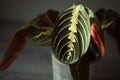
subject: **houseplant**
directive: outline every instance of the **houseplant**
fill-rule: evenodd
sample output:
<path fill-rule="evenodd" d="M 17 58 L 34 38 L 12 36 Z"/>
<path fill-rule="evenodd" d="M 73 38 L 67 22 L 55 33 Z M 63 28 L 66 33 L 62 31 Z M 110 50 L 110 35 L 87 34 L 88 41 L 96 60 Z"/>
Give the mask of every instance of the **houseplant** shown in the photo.
<path fill-rule="evenodd" d="M 52 31 L 51 27 L 55 26 L 54 25 L 54 22 L 57 16 L 58 16 L 58 12 L 56 11 L 49 10 L 46 14 L 43 15 L 45 16 L 41 15 L 34 19 L 29 23 L 24 26 L 26 27 L 23 27 L 17 32 L 13 38 L 12 42 L 11 42 L 10 46 L 7 51 L 5 56 L 2 61 L 0 66 L 1 70 L 2 70 L 8 67 L 11 62 L 17 57 L 23 48 L 25 44 L 27 41 L 32 43 L 34 44 L 45 45 L 43 44 L 50 45 L 51 45 L 51 37 Z M 79 61 L 78 59 L 78 62 L 74 64 L 72 64 L 70 65 L 72 73 L 73 76 L 77 76 L 76 75 L 75 73 L 79 74 L 79 72 L 76 72 L 74 69 L 74 67 L 79 66 L 80 62 Z M 110 21 L 106 22 L 108 23 L 103 23 L 108 25 L 109 22 L 109 25 L 113 23 Z M 37 26 L 36 27 L 36 22 L 39 25 Z M 87 66 L 88 66 L 90 65 L 88 65 L 88 61 L 87 61 Z M 88 67 L 87 67 L 87 69 L 84 70 L 86 70 L 88 71 Z M 78 69 L 83 69 L 81 68 L 77 67 L 79 68 Z M 42 16 L 42 20 L 41 22 L 41 18 Z M 44 37 L 45 39 L 45 40 L 43 39 Z M 55 17 L 52 16 L 54 15 Z M 115 19 L 110 19 L 113 20 Z M 86 59 L 84 60 L 83 61 L 84 61 L 86 60 Z M 101 24 L 103 24 L 102 22 Z M 88 59 L 90 58 L 86 58 Z M 81 60 L 80 60 L 81 62 L 82 60 Z M 84 64 L 85 63 L 86 63 L 85 61 Z M 76 70 L 78 71 L 80 70 Z M 83 71 L 85 72 L 87 71 L 85 71 Z M 51 16 L 53 17 L 50 17 Z M 54 19 L 51 19 L 52 18 Z M 42 39 L 44 40 L 41 40 Z M 93 43 L 94 45 L 94 42 Z M 89 52 L 89 49 L 88 50 Z M 96 57 L 95 58 L 96 60 Z M 81 63 L 83 64 L 82 62 Z"/>

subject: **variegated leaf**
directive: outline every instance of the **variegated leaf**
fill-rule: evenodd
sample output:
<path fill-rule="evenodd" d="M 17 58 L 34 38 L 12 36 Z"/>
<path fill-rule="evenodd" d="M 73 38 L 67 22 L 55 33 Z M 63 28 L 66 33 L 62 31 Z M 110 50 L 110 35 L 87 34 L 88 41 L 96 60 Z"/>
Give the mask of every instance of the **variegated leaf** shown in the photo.
<path fill-rule="evenodd" d="M 45 13 L 40 15 L 31 21 L 27 26 L 29 27 L 30 26 L 34 27 L 34 30 L 29 33 L 26 37 L 28 43 L 29 42 L 30 44 L 41 45 L 51 45 L 52 35 L 54 24 L 55 21 L 58 15 L 58 12 L 53 10 L 49 10 Z"/>
<path fill-rule="evenodd" d="M 0 70 L 4 70 L 10 66 L 13 62 L 20 54 L 24 48 L 26 42 L 29 42 L 33 44 L 42 45 L 47 45 L 51 44 L 52 32 L 54 21 L 55 21 L 58 14 L 58 12 L 53 10 L 49 10 L 45 13 L 40 15 L 34 19 L 29 22 L 25 25 L 18 31 L 17 31 L 13 37 L 13 38 L 10 44 L 3 57 L 3 58 L 0 63 Z"/>
<path fill-rule="evenodd" d="M 86 53 L 87 50 L 89 45 L 90 39 L 90 23 L 88 15 L 84 7 L 85 6 L 79 5 L 74 5 L 62 11 L 59 15 L 57 20 L 56 21 L 55 30 L 54 28 L 53 35 L 53 41 L 52 39 L 53 45 L 52 45 L 54 53 L 54 54 L 58 60 L 59 60 L 64 63 L 69 64 L 70 64 L 74 63 L 79 60 L 80 57 L 85 53 Z"/>

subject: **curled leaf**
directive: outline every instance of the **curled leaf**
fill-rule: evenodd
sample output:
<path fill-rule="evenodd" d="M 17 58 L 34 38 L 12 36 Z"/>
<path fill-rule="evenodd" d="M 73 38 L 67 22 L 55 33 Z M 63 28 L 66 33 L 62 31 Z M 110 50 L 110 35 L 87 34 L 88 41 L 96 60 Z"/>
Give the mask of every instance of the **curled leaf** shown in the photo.
<path fill-rule="evenodd" d="M 96 45 L 101 56 L 103 56 L 105 51 L 104 48 L 104 44 L 101 36 L 100 31 L 98 28 L 97 24 L 96 23 L 92 23 L 91 28 L 91 35 L 92 39 Z"/>
<path fill-rule="evenodd" d="M 119 48 L 119 53 L 120 51 L 120 35 L 119 34 L 120 30 L 120 26 L 119 28 L 120 24 L 120 14 L 117 12 L 113 10 L 109 9 L 108 10 L 104 9 L 100 9 L 95 13 L 99 20 L 100 20 L 102 27 L 103 30 L 107 32 L 108 32 L 109 35 L 113 38 L 114 38 L 117 43 L 117 44 Z"/>

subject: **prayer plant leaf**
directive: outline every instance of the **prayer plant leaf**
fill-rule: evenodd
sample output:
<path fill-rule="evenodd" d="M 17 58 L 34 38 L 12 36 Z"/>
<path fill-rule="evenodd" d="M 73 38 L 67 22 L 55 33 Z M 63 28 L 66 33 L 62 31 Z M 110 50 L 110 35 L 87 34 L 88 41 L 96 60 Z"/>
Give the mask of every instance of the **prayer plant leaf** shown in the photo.
<path fill-rule="evenodd" d="M 51 45 L 52 35 L 55 21 L 58 15 L 58 12 L 57 11 L 49 10 L 45 13 L 40 15 L 36 18 L 31 21 L 28 25 L 29 26 L 35 27 L 34 28 L 33 32 L 32 30 L 31 33 L 29 33 L 26 37 L 27 42 L 31 43 L 29 44 L 42 45 Z"/>
<path fill-rule="evenodd" d="M 4 53 L 3 58 L 0 63 L 0 70 L 4 70 L 9 67 L 12 63 L 20 54 L 24 48 L 26 42 L 29 42 L 33 44 L 42 45 L 50 45 L 51 43 L 52 30 L 54 26 L 53 23 L 54 25 L 54 21 L 55 21 L 58 14 L 58 12 L 53 10 L 48 10 L 47 12 L 38 16 L 23 26 L 22 27 L 19 31 L 17 31 L 13 37 L 13 39 L 12 39 L 10 44 L 9 45 L 8 50 L 7 48 L 5 55 Z"/>
<path fill-rule="evenodd" d="M 119 55 L 120 53 L 120 34 L 119 36 L 120 30 L 120 14 L 117 12 L 113 10 L 109 9 L 108 10 L 104 9 L 100 9 L 95 13 L 98 18 L 100 21 L 104 31 L 108 32 L 109 35 L 114 39 L 115 39 L 115 40 L 117 43 L 119 51 Z"/>
<path fill-rule="evenodd" d="M 72 64 L 78 61 L 78 60 L 81 56 L 85 54 L 89 46 L 90 38 L 90 25 L 89 16 L 88 16 L 86 11 L 84 7 L 85 6 L 79 5 L 74 5 L 62 11 L 58 16 L 56 23 L 55 28 L 53 32 L 53 38 L 52 43 L 53 43 L 52 45 L 55 57 L 60 61 L 63 63 L 68 64 Z"/>
<path fill-rule="evenodd" d="M 26 29 L 18 31 L 19 32 L 16 32 L 11 41 L 11 43 L 10 43 L 8 48 L 5 53 L 1 62 L 0 63 L 0 70 L 4 70 L 9 67 L 12 62 L 16 59 L 19 54 L 20 54 L 24 47 L 26 42 L 25 38 L 26 36 L 29 32 L 29 30 L 30 32 L 32 28 L 26 28 Z"/>

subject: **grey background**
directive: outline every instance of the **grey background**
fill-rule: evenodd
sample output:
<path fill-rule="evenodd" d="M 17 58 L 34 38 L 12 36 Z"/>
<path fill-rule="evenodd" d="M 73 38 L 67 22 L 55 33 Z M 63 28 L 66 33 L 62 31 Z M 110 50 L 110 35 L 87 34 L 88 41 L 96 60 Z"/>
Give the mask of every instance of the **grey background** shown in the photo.
<path fill-rule="evenodd" d="M 120 0 L 0 0 L 0 58 L 1 58 L 7 48 L 11 38 L 14 33 L 26 22 L 30 20 L 39 14 L 44 12 L 49 9 L 59 10 L 60 11 L 70 5 L 74 2 L 84 4 L 82 5 L 87 6 L 90 8 L 94 11 L 95 11 L 100 8 L 111 9 L 112 9 L 120 13 Z M 6 70 L 2 72 L 0 70 L 0 80 L 52 80 L 52 72 L 51 53 L 51 47 L 39 46 L 32 46 L 27 44 L 25 48 L 22 53 L 10 67 Z M 117 48 L 115 40 L 110 37 L 106 32 L 104 32 L 105 38 L 106 52 L 104 57 L 99 61 L 93 64 L 91 64 L 91 80 L 120 80 L 120 56 L 118 56 L 118 48 Z"/>

